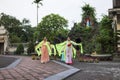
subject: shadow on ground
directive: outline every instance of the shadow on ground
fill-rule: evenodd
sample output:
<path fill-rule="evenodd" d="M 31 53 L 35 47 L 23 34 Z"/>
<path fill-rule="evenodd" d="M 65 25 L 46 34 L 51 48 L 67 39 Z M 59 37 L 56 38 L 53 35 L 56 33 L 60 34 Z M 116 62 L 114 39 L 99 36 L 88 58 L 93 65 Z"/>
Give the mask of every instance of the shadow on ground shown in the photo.
<path fill-rule="evenodd" d="M 0 56 L 0 68 L 2 68 L 6 67 L 12 63 L 16 60 L 17 60 L 17 58 L 4 56 Z"/>

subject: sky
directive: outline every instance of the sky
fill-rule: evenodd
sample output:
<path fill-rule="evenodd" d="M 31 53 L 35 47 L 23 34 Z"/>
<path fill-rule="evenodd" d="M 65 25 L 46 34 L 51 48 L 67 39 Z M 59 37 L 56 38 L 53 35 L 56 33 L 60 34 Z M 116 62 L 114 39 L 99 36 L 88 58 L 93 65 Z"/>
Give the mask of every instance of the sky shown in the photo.
<path fill-rule="evenodd" d="M 43 6 L 40 6 L 39 9 L 39 18 L 38 16 L 39 22 L 43 19 L 41 18 L 45 17 L 47 15 L 52 14 L 50 13 L 58 14 L 68 20 L 69 29 L 70 28 L 72 27 L 74 22 L 80 22 L 81 20 L 82 9 L 80 8 L 82 7 L 86 4 L 90 4 L 90 6 L 94 7 L 96 10 L 96 18 L 97 18 L 99 22 L 100 20 L 101 19 L 103 14 L 108 15 L 108 9 L 112 8 L 113 7 L 112 4 L 112 0 L 43 0 L 42 2 Z M 34 0 L 0 0 L 0 13 L 4 13 L 8 15 L 14 16 L 15 17 L 21 21 L 22 21 L 23 18 L 29 19 L 32 26 L 36 26 L 37 24 L 37 20 L 36 13 L 37 15 L 36 8 L 36 4 L 32 4 Z"/>

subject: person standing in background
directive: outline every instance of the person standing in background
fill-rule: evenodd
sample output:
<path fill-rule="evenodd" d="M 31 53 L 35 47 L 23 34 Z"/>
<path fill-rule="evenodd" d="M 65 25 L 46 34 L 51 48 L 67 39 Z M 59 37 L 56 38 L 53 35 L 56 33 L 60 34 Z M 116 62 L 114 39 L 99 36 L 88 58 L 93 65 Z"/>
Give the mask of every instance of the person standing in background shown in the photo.
<path fill-rule="evenodd" d="M 44 37 L 43 41 L 42 41 L 37 45 L 36 50 L 39 56 L 40 54 L 41 56 L 41 60 L 40 58 L 41 63 L 45 63 L 49 62 L 50 58 L 49 59 L 49 55 L 51 55 L 51 50 L 50 43 L 48 42 L 46 37 Z"/>

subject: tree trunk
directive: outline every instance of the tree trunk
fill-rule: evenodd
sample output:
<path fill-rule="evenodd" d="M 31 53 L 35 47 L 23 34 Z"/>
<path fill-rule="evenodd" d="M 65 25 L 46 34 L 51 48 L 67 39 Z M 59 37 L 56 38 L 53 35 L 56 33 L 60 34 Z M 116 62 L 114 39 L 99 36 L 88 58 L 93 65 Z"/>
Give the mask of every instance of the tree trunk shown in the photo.
<path fill-rule="evenodd" d="M 37 27 L 38 25 L 38 9 L 39 7 L 37 3 L 37 5 Z"/>

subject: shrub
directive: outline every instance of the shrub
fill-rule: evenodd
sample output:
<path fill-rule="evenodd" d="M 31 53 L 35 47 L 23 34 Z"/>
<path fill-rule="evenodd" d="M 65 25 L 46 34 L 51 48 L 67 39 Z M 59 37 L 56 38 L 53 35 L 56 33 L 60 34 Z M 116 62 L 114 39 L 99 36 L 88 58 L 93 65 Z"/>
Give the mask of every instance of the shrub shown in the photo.
<path fill-rule="evenodd" d="M 15 54 L 20 55 L 23 53 L 24 53 L 24 48 L 23 44 L 19 44 L 17 47 L 16 52 L 15 50 Z"/>
<path fill-rule="evenodd" d="M 30 41 L 32 42 L 29 42 L 27 51 L 28 55 L 29 55 L 34 52 L 34 42 Z"/>

